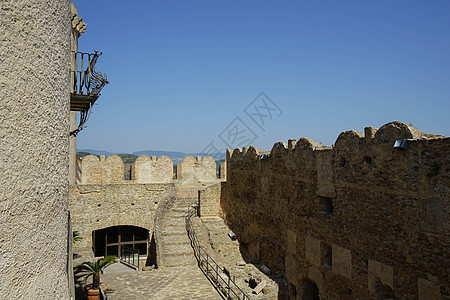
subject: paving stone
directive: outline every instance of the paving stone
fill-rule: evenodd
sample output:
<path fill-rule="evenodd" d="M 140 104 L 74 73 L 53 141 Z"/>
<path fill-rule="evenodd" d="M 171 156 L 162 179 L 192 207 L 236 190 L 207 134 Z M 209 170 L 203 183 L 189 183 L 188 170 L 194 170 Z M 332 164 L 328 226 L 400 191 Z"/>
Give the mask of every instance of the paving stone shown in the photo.
<path fill-rule="evenodd" d="M 107 283 L 110 288 L 106 293 L 109 300 L 137 299 L 141 300 L 150 299 L 154 300 L 165 299 L 206 299 L 217 300 L 222 299 L 215 289 L 197 266 L 180 267 L 160 269 L 150 272 L 137 272 L 117 273 L 103 274 L 102 281 Z"/>

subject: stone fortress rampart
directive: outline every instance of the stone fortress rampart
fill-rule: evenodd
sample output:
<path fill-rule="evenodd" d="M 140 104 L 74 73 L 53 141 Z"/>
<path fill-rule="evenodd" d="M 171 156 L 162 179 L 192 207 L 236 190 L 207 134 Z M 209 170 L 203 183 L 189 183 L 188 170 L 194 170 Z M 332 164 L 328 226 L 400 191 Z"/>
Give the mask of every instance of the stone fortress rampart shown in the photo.
<path fill-rule="evenodd" d="M 80 174 L 78 178 L 78 184 L 123 184 L 127 183 L 138 184 L 163 183 L 181 182 L 185 184 L 210 183 L 217 181 L 216 174 L 216 162 L 212 157 L 208 156 L 204 157 L 205 158 L 188 156 L 184 158 L 182 162 L 177 165 L 176 171 L 174 171 L 174 165 L 170 157 L 164 156 L 159 157 L 153 156 L 151 157 L 144 155 L 138 157 L 131 167 L 131 180 L 124 180 L 124 164 L 121 158 L 115 154 L 107 157 L 103 156 L 88 155 L 78 162 L 78 169 Z M 225 180 L 225 176 L 221 176 L 221 180 Z"/>
<path fill-rule="evenodd" d="M 425 299 L 445 299 L 450 296 L 449 279 L 449 188 L 450 138 L 426 134 L 408 125 L 398 122 L 391 122 L 379 128 L 366 127 L 364 133 L 352 130 L 341 133 L 332 147 L 327 147 L 306 138 L 276 143 L 270 152 L 251 147 L 227 151 L 227 159 L 220 172 L 220 179 L 216 178 L 216 167 L 213 158 L 187 158 L 179 164 L 175 175 L 172 161 L 167 157 L 139 157 L 131 168 L 131 180 L 124 180 L 124 164 L 119 156 L 104 157 L 88 156 L 79 162 L 81 184 L 70 186 L 70 204 L 74 226 L 84 237 L 83 247 L 89 247 L 92 231 L 116 225 L 132 225 L 145 228 L 156 235 L 156 248 L 161 249 L 162 245 L 157 233 L 165 228 L 158 220 L 163 219 L 168 206 L 178 198 L 173 196 L 180 186 L 191 186 L 198 191 L 199 215 L 203 217 L 221 216 L 236 235 L 248 261 L 259 265 L 263 264 L 286 277 L 292 299 Z"/>
<path fill-rule="evenodd" d="M 70 209 L 74 230 L 78 231 L 82 240 L 76 244 L 76 248 L 88 251 L 92 246 L 92 232 L 114 226 L 135 226 L 143 228 L 149 231 L 150 237 L 154 234 L 158 235 L 159 220 L 165 218 L 157 213 L 164 214 L 165 207 L 175 201 L 176 186 L 191 186 L 197 196 L 197 190 L 224 179 L 216 179 L 216 161 L 211 157 L 187 157 L 180 163 L 175 172 L 172 160 L 168 156 L 152 157 L 143 155 L 138 157 L 131 167 L 131 180 L 124 180 L 124 162 L 118 155 L 102 156 L 89 155 L 77 161 L 77 178 L 78 184 L 70 185 Z M 161 248 L 161 242 L 156 237 L 157 249 Z M 215 211 L 218 206 L 218 201 L 211 204 Z"/>
<path fill-rule="evenodd" d="M 450 138 L 425 134 L 403 123 L 391 122 L 379 128 L 367 127 L 364 133 L 352 130 L 341 133 L 332 148 L 305 138 L 276 143 L 270 152 L 252 147 L 227 151 L 227 182 L 222 184 L 221 193 L 205 193 L 220 198 L 221 209 L 215 212 L 222 215 L 252 259 L 286 275 L 292 295 L 297 294 L 297 299 L 367 299 L 446 299 L 450 296 L 449 217 L 450 212 L 449 193 Z M 394 147 L 398 139 L 404 139 L 402 148 Z M 206 197 L 207 204 L 213 202 Z"/>

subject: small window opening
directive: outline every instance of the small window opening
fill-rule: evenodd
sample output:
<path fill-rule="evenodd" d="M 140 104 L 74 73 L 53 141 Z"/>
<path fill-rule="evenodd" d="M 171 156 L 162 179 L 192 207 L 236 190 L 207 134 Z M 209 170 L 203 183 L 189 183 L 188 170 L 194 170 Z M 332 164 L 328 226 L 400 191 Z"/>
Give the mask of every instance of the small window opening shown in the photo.
<path fill-rule="evenodd" d="M 327 268 L 331 268 L 332 264 L 332 248 L 330 245 L 323 243 L 322 242 L 321 249 L 321 259 L 323 266 Z"/>
<path fill-rule="evenodd" d="M 295 300 L 297 296 L 296 286 L 293 284 L 289 282 L 289 300 Z"/>
<path fill-rule="evenodd" d="M 366 156 L 363 158 L 363 161 L 369 165 L 372 164 L 372 159 L 373 161 L 372 157 Z"/>
<path fill-rule="evenodd" d="M 323 215 L 329 215 L 333 213 L 333 199 L 328 197 L 319 197 L 319 213 Z"/>

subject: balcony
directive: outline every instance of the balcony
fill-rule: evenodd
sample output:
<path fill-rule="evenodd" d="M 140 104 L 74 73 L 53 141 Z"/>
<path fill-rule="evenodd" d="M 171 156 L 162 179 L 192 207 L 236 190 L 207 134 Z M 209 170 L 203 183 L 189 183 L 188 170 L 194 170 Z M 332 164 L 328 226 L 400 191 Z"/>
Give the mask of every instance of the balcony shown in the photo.
<path fill-rule="evenodd" d="M 106 74 L 103 74 L 95 69 L 98 58 L 103 53 L 96 51 L 93 53 L 78 52 L 72 51 L 72 60 L 71 83 L 71 93 L 70 110 L 75 111 L 86 112 L 90 110 L 95 102 L 100 96 L 100 92 L 105 85 L 109 83 L 107 80 Z"/>

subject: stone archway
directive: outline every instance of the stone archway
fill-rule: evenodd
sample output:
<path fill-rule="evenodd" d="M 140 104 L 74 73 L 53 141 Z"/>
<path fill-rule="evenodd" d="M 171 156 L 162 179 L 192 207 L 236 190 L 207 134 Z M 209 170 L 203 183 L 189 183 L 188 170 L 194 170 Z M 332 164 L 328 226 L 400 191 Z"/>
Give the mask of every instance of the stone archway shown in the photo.
<path fill-rule="evenodd" d="M 92 231 L 92 247 L 95 256 L 104 256 L 111 255 L 120 256 L 125 247 L 139 250 L 139 255 L 143 255 L 147 256 L 149 245 L 149 230 L 138 226 L 122 225 L 120 226 L 113 226 L 102 229 Z"/>

